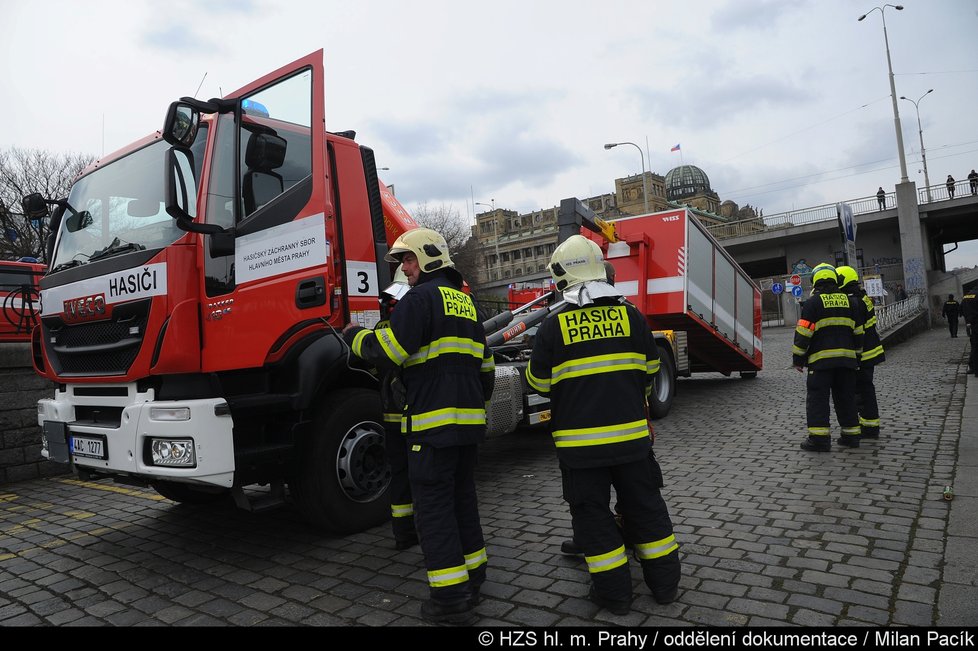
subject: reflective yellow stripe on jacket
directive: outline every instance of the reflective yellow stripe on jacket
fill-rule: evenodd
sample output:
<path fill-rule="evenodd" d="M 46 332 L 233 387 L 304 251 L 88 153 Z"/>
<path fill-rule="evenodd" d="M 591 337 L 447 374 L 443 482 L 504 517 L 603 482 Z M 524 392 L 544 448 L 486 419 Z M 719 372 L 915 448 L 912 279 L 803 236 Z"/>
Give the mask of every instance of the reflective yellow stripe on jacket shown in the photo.
<path fill-rule="evenodd" d="M 607 426 L 573 429 L 556 430 L 552 433 L 556 447 L 575 447 L 610 444 L 638 439 L 649 436 L 648 423 L 644 420 L 633 421 L 633 422 Z"/>
<path fill-rule="evenodd" d="M 868 361 L 877 357 L 883 354 L 884 352 L 882 345 L 880 345 L 870 350 L 863 352 L 860 357 L 860 361 Z"/>
<path fill-rule="evenodd" d="M 551 384 L 555 385 L 562 380 L 594 374 L 630 370 L 647 371 L 645 355 L 637 353 L 618 353 L 578 358 L 563 363 L 553 368 L 552 373 Z"/>
<path fill-rule="evenodd" d="M 402 432 L 407 432 L 407 419 L 410 418 L 411 429 L 412 433 L 449 425 L 486 425 L 486 413 L 484 408 L 446 408 L 405 416 L 402 420 Z"/>
<path fill-rule="evenodd" d="M 381 329 L 373 332 L 377 336 L 378 342 L 385 353 L 396 365 L 402 365 L 408 360 L 409 356 L 397 340 L 391 329 Z"/>
<path fill-rule="evenodd" d="M 550 392 L 551 382 L 551 378 L 538 378 L 531 373 L 529 364 L 525 373 L 528 384 L 537 391 L 546 392 Z"/>
<path fill-rule="evenodd" d="M 844 358 L 857 359 L 857 351 L 850 349 L 826 349 L 809 355 L 808 360 L 809 364 L 823 359 L 840 358 Z"/>
<path fill-rule="evenodd" d="M 422 347 L 415 353 L 410 356 L 404 364 L 405 368 L 426 362 L 445 354 L 456 354 L 469 355 L 483 361 L 485 349 L 484 345 L 471 339 L 456 337 L 444 337 L 434 341 L 427 345 Z"/>

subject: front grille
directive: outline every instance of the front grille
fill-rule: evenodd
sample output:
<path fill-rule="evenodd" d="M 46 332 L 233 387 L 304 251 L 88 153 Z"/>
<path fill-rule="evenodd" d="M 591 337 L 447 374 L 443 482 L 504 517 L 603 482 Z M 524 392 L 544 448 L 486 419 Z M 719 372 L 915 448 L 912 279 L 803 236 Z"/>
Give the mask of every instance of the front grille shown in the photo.
<path fill-rule="evenodd" d="M 58 375 L 121 375 L 126 373 L 139 353 L 147 324 L 151 299 L 129 302 L 115 307 L 110 320 L 73 324 L 67 323 L 60 317 L 42 317 L 43 342 L 53 369 Z"/>

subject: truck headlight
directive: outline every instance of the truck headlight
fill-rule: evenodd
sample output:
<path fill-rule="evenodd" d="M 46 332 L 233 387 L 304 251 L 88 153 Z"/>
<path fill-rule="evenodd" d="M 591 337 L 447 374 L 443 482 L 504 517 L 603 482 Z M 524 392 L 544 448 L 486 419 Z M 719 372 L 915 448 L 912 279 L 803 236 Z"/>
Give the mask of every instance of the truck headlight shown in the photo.
<path fill-rule="evenodd" d="M 194 449 L 194 443 L 192 439 L 151 439 L 150 443 L 152 463 L 158 466 L 183 467 L 194 467 L 196 463 Z"/>

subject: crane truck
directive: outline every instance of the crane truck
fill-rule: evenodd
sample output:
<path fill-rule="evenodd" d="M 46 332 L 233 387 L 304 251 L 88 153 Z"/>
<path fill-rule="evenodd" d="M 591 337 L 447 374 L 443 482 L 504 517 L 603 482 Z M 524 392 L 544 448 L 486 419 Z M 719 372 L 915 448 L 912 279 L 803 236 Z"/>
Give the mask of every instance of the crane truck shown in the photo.
<path fill-rule="evenodd" d="M 393 274 L 383 255 L 401 233 L 418 225 L 378 177 L 373 150 L 356 142 L 354 131 L 326 131 L 323 54 L 320 49 L 223 97 L 205 101 L 184 97 L 169 106 L 162 129 L 93 163 L 75 179 L 66 199 L 25 196 L 24 213 L 38 219 L 50 215 L 49 268 L 40 282 L 40 322 L 30 335 L 35 372 L 55 383 L 54 396 L 37 404 L 43 456 L 54 463 L 71 464 L 80 477 L 151 486 L 163 496 L 183 503 L 205 503 L 231 497 L 240 508 L 256 510 L 290 497 L 310 524 L 341 533 L 363 530 L 387 519 L 389 476 L 376 377 L 357 363 L 338 332 L 349 321 L 371 328 L 380 320 L 379 296 Z M 490 408 L 490 430 L 512 431 L 532 413 L 537 423 L 546 421 L 546 400 L 527 392 L 519 353 L 507 355 L 505 334 L 522 324 L 509 325 L 506 317 L 488 327 L 502 330 L 496 388 Z"/>

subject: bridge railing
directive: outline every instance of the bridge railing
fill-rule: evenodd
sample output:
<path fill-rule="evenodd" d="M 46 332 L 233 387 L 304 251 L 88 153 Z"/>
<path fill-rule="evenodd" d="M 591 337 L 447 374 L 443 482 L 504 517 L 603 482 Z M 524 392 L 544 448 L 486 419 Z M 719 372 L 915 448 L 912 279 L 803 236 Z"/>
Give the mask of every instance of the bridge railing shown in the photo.
<path fill-rule="evenodd" d="M 837 204 L 832 203 L 799 210 L 795 210 L 743 220 L 706 226 L 712 235 L 719 240 L 726 239 L 827 221 L 837 220 Z M 848 200 L 854 215 L 865 214 L 895 207 L 896 203 L 895 193 L 888 193 L 884 198 L 884 208 L 880 208 L 876 195 Z"/>
<path fill-rule="evenodd" d="M 907 299 L 892 304 L 876 308 L 877 324 L 877 331 L 881 336 L 893 329 L 910 320 L 927 309 L 927 297 L 922 293 L 910 295 Z"/>
<path fill-rule="evenodd" d="M 923 204 L 932 202 L 948 200 L 952 198 L 946 183 L 941 183 L 918 189 L 918 203 Z M 955 190 L 954 198 L 959 198 L 966 195 L 978 193 L 978 188 L 973 192 L 968 180 L 964 179 L 955 182 L 953 186 Z"/>

